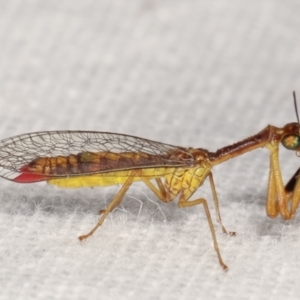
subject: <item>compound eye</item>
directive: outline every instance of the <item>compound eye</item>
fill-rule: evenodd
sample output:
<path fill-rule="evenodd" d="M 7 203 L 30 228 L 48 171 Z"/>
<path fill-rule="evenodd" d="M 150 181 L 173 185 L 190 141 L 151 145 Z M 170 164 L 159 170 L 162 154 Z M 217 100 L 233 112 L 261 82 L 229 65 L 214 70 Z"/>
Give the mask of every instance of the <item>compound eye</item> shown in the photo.
<path fill-rule="evenodd" d="M 282 145 L 286 148 L 290 150 L 297 150 L 300 146 L 300 136 L 292 134 L 291 134 L 283 137 L 282 141 Z"/>

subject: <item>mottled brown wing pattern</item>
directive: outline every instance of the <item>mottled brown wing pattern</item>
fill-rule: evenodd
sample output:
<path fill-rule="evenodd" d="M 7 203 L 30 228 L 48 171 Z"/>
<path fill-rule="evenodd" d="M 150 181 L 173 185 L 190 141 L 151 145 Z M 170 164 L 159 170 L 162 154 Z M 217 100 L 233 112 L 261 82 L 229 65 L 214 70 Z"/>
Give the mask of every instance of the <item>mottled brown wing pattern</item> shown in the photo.
<path fill-rule="evenodd" d="M 125 170 L 138 168 L 173 167 L 187 166 L 193 164 L 193 156 L 183 148 L 128 135 L 105 132 L 81 131 L 45 131 L 20 135 L 0 141 L 0 176 L 13 181 L 20 174 L 23 167 L 33 163 L 36 160 L 40 158 L 51 158 L 75 156 L 80 157 L 86 155 L 86 153 L 114 154 L 118 159 L 107 160 L 105 167 L 85 170 L 80 170 L 74 173 L 70 171 L 62 172 L 62 174 L 54 174 L 48 173 L 49 177 L 62 177 Z M 133 159 L 139 155 L 141 159 Z"/>

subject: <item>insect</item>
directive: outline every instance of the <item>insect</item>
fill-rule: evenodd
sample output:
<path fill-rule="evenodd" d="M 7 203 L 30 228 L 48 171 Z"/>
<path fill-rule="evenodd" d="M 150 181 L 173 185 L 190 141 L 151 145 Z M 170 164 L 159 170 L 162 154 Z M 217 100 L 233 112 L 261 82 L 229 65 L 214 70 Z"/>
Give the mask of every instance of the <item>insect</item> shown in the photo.
<path fill-rule="evenodd" d="M 268 148 L 270 155 L 270 166 L 266 205 L 267 215 L 274 218 L 279 214 L 286 220 L 292 219 L 300 202 L 300 167 L 285 187 L 283 183 L 278 154 L 280 142 L 287 149 L 300 153 L 300 127 L 294 92 L 295 108 L 298 122 L 286 124 L 283 129 L 270 125 L 260 132 L 241 141 L 212 152 L 202 148 L 186 148 L 153 141 L 128 135 L 104 132 L 86 131 L 48 131 L 25 134 L 13 137 L 0 141 L 0 176 L 14 182 L 27 183 L 46 181 L 50 184 L 65 188 L 105 186 L 120 184 L 121 188 L 106 208 L 100 212 L 101 216 L 97 224 L 88 234 L 80 236 L 79 240 L 83 240 L 92 235 L 103 222 L 108 214 L 121 203 L 124 196 L 134 181 L 142 181 L 162 202 L 171 202 L 178 196 L 178 205 L 182 208 L 201 204 L 204 208 L 218 259 L 220 264 L 224 270 L 228 269 L 221 256 L 212 220 L 206 199 L 202 198 L 192 199 L 193 195 L 208 177 L 210 183 L 217 219 L 224 233 L 235 235 L 227 231 L 222 223 L 217 194 L 211 170 L 214 166 L 260 147 Z"/>

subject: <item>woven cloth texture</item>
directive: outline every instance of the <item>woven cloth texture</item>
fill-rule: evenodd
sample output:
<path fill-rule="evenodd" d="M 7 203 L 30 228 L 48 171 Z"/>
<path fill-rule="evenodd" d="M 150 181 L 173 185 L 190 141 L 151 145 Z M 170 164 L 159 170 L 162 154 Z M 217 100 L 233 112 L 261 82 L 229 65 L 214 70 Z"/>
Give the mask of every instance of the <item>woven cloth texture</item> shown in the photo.
<path fill-rule="evenodd" d="M 296 121 L 292 95 L 293 89 L 300 96 L 300 1 L 227 1 L 133 0 L 129 1 L 65 0 L 60 1 L 16 0 L 8 1 L 0 0 L 0 139 L 24 133 L 47 130 L 89 130 L 125 133 L 180 146 L 205 148 L 214 151 L 258 132 L 270 124 L 280 127 L 287 123 Z M 265 207 L 269 167 L 269 155 L 267 149 L 259 149 L 214 167 L 213 171 L 223 222 L 228 231 L 237 231 L 235 238 L 224 235 L 217 223 L 209 182 L 205 182 L 193 197 L 207 199 L 212 216 L 221 253 L 230 270 L 226 274 L 218 263 L 203 206 L 179 209 L 176 202 L 162 203 L 143 183 L 136 183 L 129 190 L 122 204 L 109 215 L 101 228 L 88 240 L 80 243 L 77 237 L 90 231 L 99 219 L 98 212 L 108 204 L 120 187 L 69 189 L 62 189 L 42 183 L 18 184 L 0 178 L 0 299 L 175 299 L 299 299 L 300 241 L 300 216 L 286 223 L 282 218 L 271 219 L 266 216 Z M 292 152 L 281 148 L 280 159 L 284 182 L 299 168 L 299 158 Z"/>

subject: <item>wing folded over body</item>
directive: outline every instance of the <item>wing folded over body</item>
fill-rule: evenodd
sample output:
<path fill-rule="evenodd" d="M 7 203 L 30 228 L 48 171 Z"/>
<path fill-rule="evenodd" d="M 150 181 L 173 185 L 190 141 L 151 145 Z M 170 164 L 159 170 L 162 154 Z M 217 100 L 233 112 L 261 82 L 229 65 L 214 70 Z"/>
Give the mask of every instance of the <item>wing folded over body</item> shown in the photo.
<path fill-rule="evenodd" d="M 151 168 L 169 168 L 189 166 L 194 163 L 194 157 L 187 149 L 128 135 L 105 132 L 83 131 L 46 131 L 20 135 L 0 141 L 0 176 L 9 180 L 17 182 L 33 182 L 47 180 L 55 178 L 74 177 L 96 174 L 117 172 L 125 170 Z"/>

